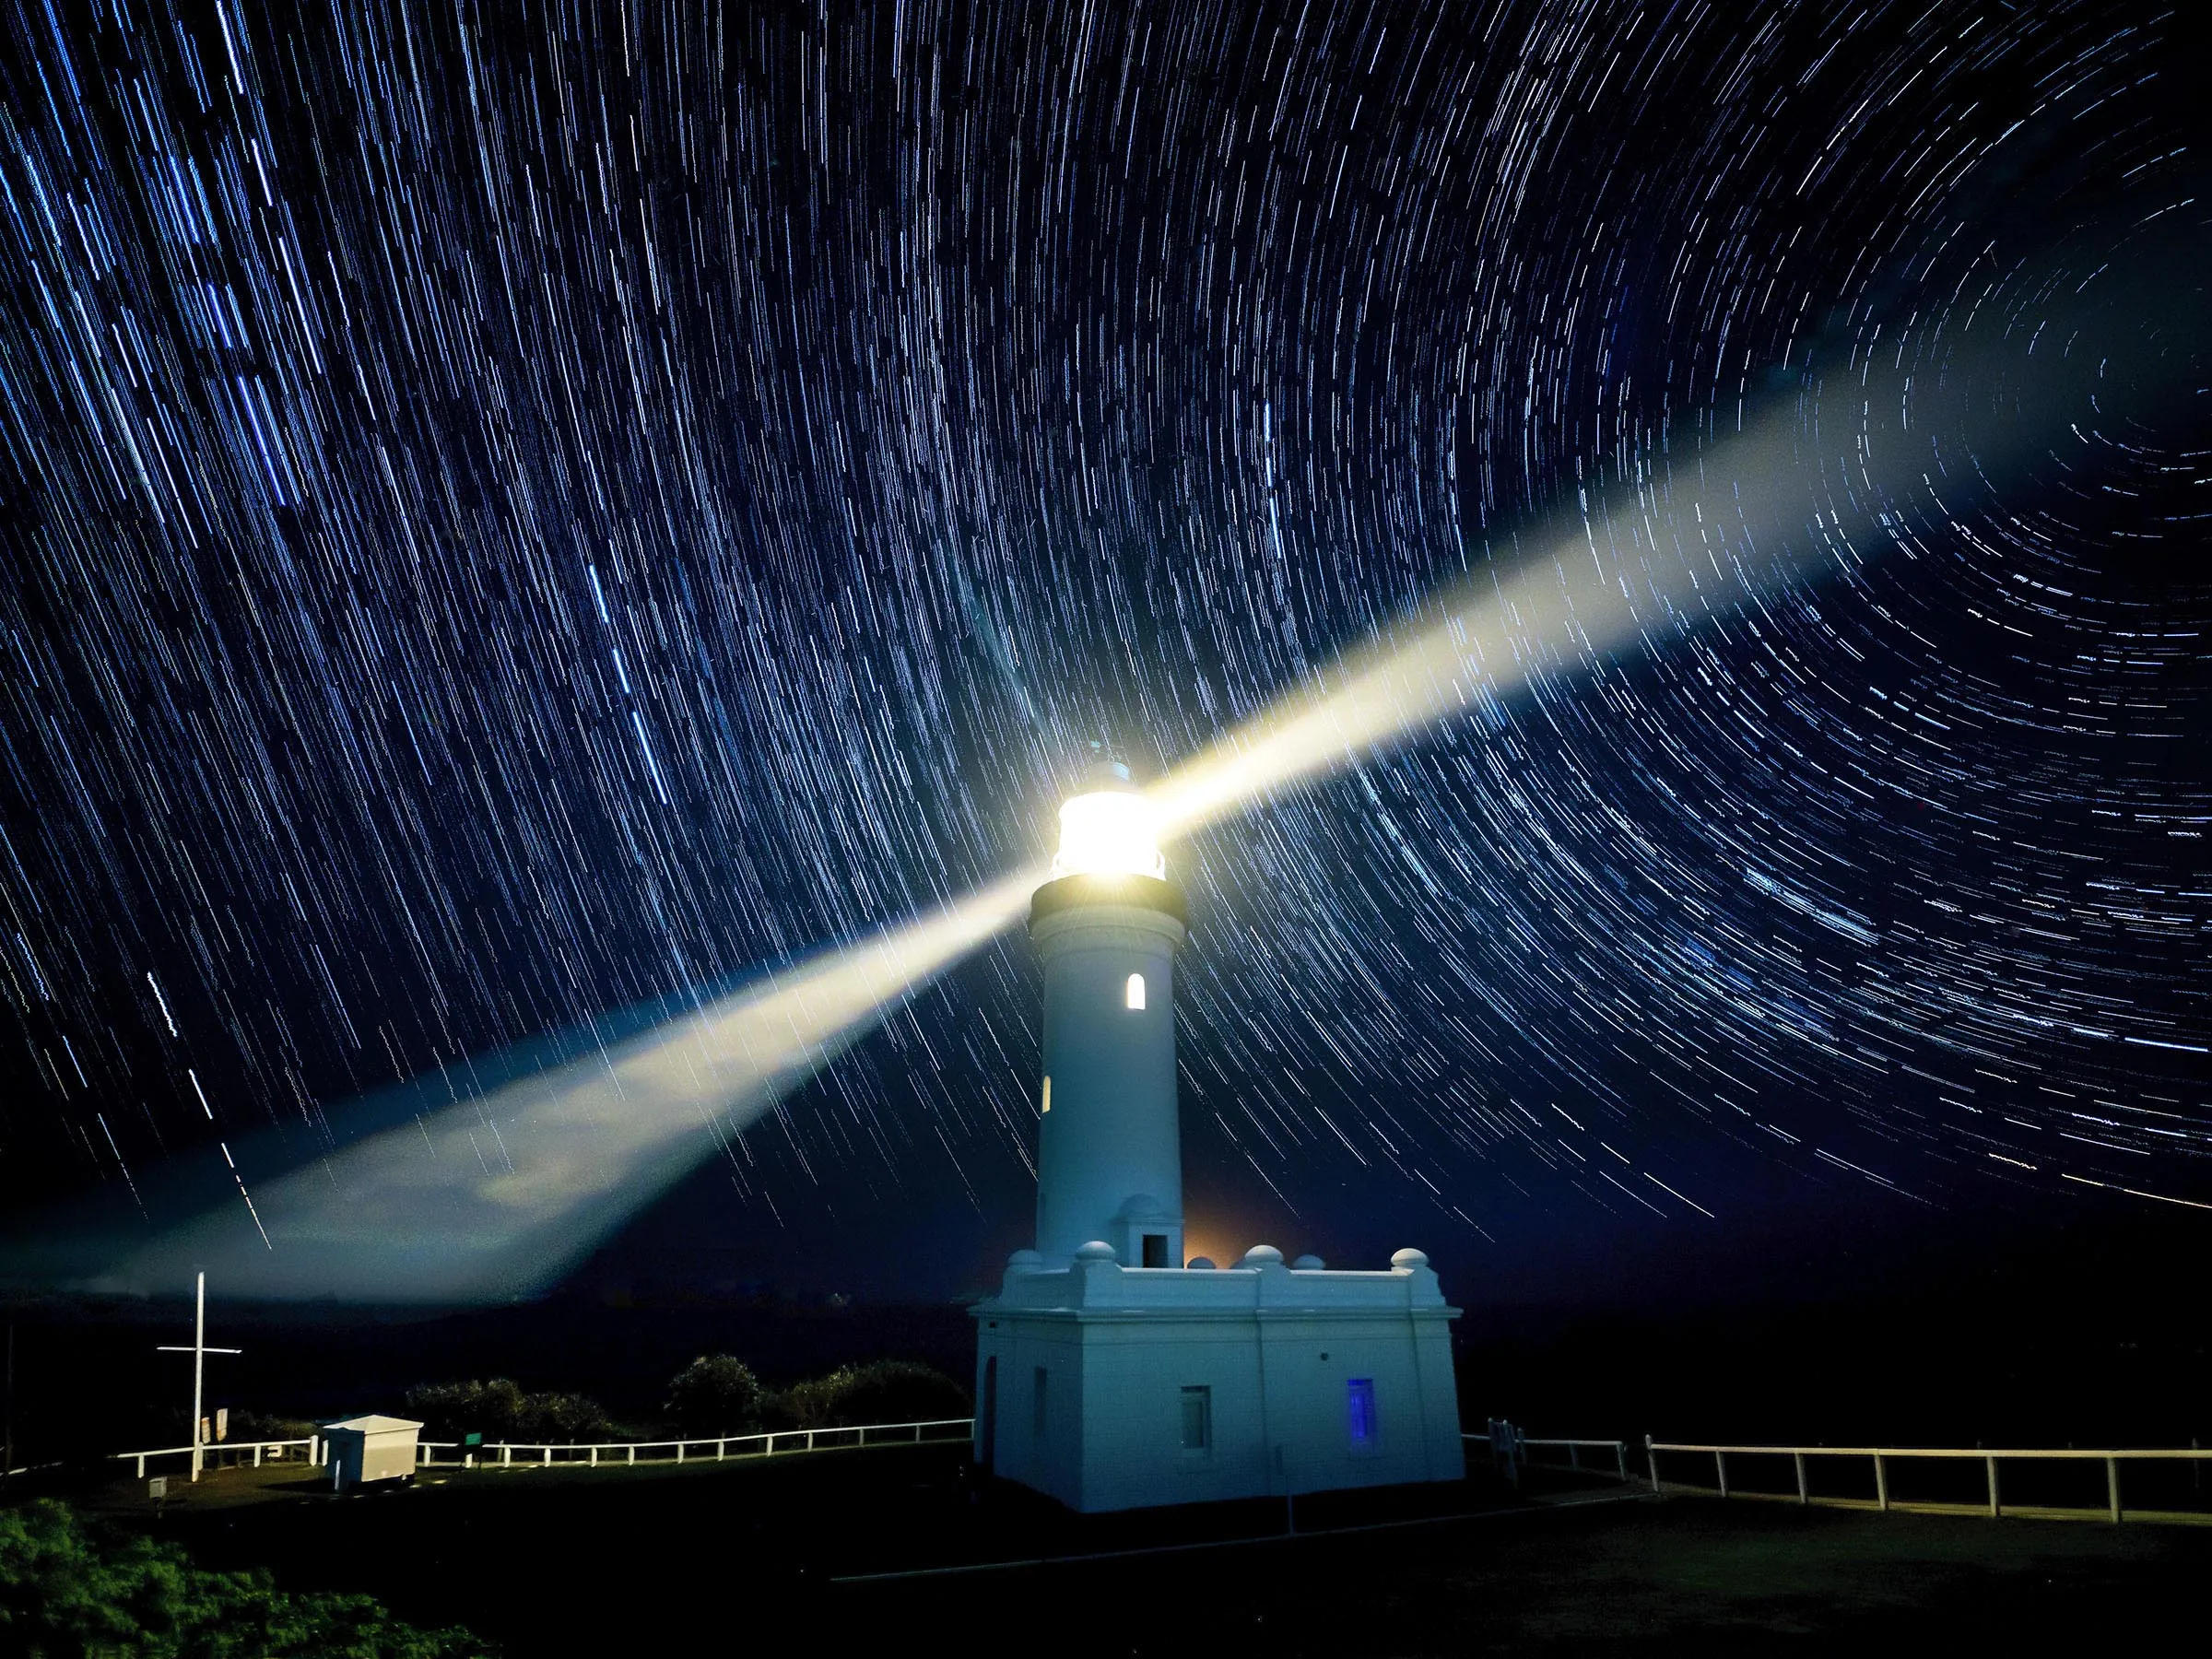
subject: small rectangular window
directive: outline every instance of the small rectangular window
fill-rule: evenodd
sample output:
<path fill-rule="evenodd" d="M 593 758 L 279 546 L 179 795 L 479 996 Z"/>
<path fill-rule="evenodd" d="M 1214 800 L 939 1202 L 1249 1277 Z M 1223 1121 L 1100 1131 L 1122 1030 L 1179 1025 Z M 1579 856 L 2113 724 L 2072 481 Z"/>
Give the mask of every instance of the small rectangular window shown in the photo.
<path fill-rule="evenodd" d="M 1146 1233 L 1141 1236 L 1141 1265 L 1146 1268 L 1165 1268 L 1169 1266 L 1168 1253 L 1168 1236 L 1161 1234 Z"/>
<path fill-rule="evenodd" d="M 1147 1006 L 1147 988 L 1143 974 L 1134 973 L 1127 978 L 1125 992 L 1125 1006 L 1131 1010 L 1144 1010 Z"/>
<path fill-rule="evenodd" d="M 1048 1075 L 1042 1078 L 1041 1101 L 1041 1112 L 1048 1114 L 1052 1108 L 1052 1077 Z"/>
<path fill-rule="evenodd" d="M 1181 1447 L 1187 1452 L 1205 1452 L 1211 1448 L 1211 1386 L 1184 1386 L 1181 1392 Z"/>
<path fill-rule="evenodd" d="M 1350 1443 L 1355 1449 L 1372 1445 L 1376 1436 L 1376 1421 L 1373 1381 L 1369 1379 L 1352 1379 L 1347 1382 L 1348 1431 Z"/>

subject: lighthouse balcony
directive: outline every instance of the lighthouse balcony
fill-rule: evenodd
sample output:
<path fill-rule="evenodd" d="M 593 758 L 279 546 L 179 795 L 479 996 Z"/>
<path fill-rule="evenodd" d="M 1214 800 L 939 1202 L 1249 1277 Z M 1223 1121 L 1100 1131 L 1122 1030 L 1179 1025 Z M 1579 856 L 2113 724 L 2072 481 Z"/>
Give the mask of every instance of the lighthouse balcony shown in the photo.
<path fill-rule="evenodd" d="M 1272 1247 L 1258 1246 L 1233 1267 L 1148 1268 L 1124 1266 L 1107 1245 L 1087 1245 L 1066 1269 L 1053 1270 L 1033 1252 L 1018 1252 L 1009 1263 L 994 1305 L 1009 1310 L 1140 1310 L 1171 1317 L 1178 1310 L 1208 1316 L 1241 1311 L 1366 1311 L 1401 1317 L 1417 1311 L 1449 1319 L 1459 1312 L 1447 1307 L 1436 1275 L 1420 1251 L 1400 1251 L 1388 1269 L 1347 1271 L 1287 1265 Z"/>

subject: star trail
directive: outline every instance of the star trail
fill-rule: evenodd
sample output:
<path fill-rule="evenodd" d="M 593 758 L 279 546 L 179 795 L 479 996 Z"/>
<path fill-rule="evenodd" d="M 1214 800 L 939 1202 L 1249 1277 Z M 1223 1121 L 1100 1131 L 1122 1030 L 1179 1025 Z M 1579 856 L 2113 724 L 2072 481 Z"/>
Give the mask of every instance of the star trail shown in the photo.
<path fill-rule="evenodd" d="M 1322 1211 L 1348 1173 L 1486 1252 L 1599 1210 L 1640 1227 L 1728 1229 L 1738 1190 L 1779 1172 L 1882 1216 L 1960 1204 L 2212 1206 L 2212 786 L 2204 735 L 2212 677 L 2202 95 L 2173 10 L 2117 5 L 1500 6 L 165 6 L 1 2 L 0 629 L 0 982 L 7 1006 L 0 1182 L 13 1208 L 98 1185 L 136 1213 L 148 1169 L 198 1156 L 196 1200 L 260 1250 L 259 1173 L 357 1135 L 364 1092 L 406 1088 L 402 1124 L 477 1100 L 524 1063 L 569 1062 L 1032 866 L 1094 738 L 1182 803 L 1170 860 L 1194 918 L 1178 1004 L 1193 1178 Z M 848 1188 L 1008 1190 L 1034 1156 L 1035 976 L 1018 935 L 900 996 L 877 1029 L 760 1115 L 694 1112 L 677 1158 L 716 1164 L 735 1225 L 788 1226 Z M 488 1180 L 532 1162 L 484 1112 L 449 1149 Z M 1292 709 L 1335 734 L 1220 782 Z M 1428 691 L 1359 702 L 1360 665 L 1418 663 Z M 1508 619 L 1487 643 L 1465 625 L 1470 594 Z"/>

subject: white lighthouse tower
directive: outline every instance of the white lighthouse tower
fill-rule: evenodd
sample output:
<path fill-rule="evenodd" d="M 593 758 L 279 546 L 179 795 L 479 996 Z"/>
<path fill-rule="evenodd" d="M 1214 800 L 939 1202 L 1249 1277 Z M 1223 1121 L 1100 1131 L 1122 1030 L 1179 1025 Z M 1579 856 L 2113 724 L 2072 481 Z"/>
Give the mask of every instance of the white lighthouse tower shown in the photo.
<path fill-rule="evenodd" d="M 1036 1249 L 1048 1265 L 1065 1268 L 1088 1241 L 1105 1240 L 1122 1262 L 1153 1269 L 1182 1265 L 1183 1228 L 1172 989 L 1174 951 L 1185 939 L 1185 911 L 1154 840 L 1147 804 L 1121 764 L 1107 762 L 1088 772 L 1085 790 L 1064 804 L 1053 879 L 1034 894 L 1029 931 L 1043 964 L 1043 1027 Z"/>
<path fill-rule="evenodd" d="M 1185 1264 L 1173 1013 L 1174 954 L 1187 938 L 1184 900 L 1167 878 L 1148 802 L 1118 763 L 1088 771 L 1081 791 L 1064 805 L 1053 877 L 1033 895 L 1029 931 L 1044 970 L 1037 1246 L 1013 1254 L 998 1295 L 978 1304 L 976 1458 L 982 1466 L 1088 1512 L 1459 1477 L 1464 1471 L 1449 1327 L 1455 1317 L 1420 1251 L 1400 1250 L 1384 1271 L 1330 1272 L 1311 1255 L 1287 1266 L 1278 1249 L 1256 1244 L 1229 1269 L 1200 1258 Z"/>

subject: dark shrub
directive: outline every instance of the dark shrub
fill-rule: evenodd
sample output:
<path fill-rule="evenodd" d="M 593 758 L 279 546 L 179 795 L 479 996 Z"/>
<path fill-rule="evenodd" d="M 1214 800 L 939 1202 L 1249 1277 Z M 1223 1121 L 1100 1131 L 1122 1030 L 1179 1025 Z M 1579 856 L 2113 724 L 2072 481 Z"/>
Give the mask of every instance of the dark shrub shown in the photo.
<path fill-rule="evenodd" d="M 827 1376 L 797 1384 L 783 1395 L 783 1406 L 796 1427 L 817 1428 L 962 1418 L 971 1414 L 971 1403 L 966 1390 L 936 1369 L 913 1361 L 886 1360 L 841 1368 Z"/>
<path fill-rule="evenodd" d="M 552 1442 L 597 1441 L 612 1438 L 605 1410 L 585 1396 L 563 1394 L 525 1394 L 514 1382 L 500 1378 L 414 1387 L 404 1396 L 406 1414 L 424 1422 L 423 1439 L 432 1441 L 458 1441 L 470 1433 L 481 1434 L 486 1441 Z"/>
<path fill-rule="evenodd" d="M 481 1434 L 488 1442 L 516 1439 L 526 1396 L 515 1382 L 502 1378 L 420 1386 L 409 1389 L 405 1397 L 405 1414 L 424 1422 L 423 1438 L 429 1441 L 459 1441 L 469 1433 Z"/>
<path fill-rule="evenodd" d="M 605 1411 L 596 1402 L 577 1394 L 550 1393 L 525 1394 L 517 1424 L 517 1438 L 524 1441 L 586 1442 L 608 1441 L 614 1434 Z"/>
<path fill-rule="evenodd" d="M 766 1392 L 750 1369 L 732 1356 L 719 1354 L 697 1358 L 671 1381 L 664 1409 L 681 1433 L 700 1435 L 747 1432 L 760 1428 Z"/>

